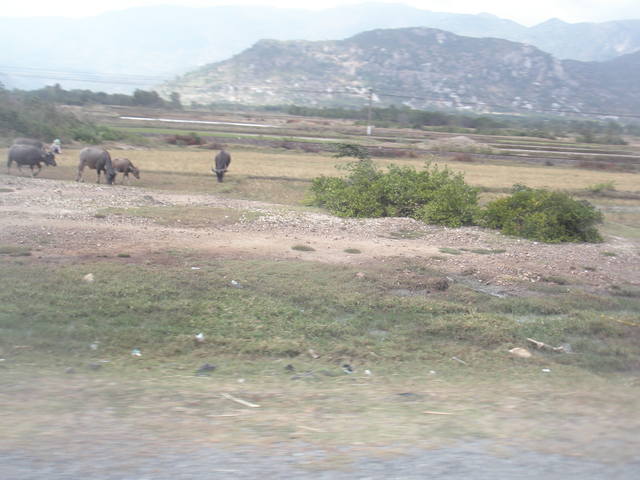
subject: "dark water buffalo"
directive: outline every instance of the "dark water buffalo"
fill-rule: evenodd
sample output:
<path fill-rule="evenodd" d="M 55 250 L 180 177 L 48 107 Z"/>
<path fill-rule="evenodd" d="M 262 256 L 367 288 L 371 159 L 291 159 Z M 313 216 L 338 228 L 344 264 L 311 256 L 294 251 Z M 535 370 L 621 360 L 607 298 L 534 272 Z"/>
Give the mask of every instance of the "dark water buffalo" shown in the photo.
<path fill-rule="evenodd" d="M 78 167 L 78 171 L 76 181 L 82 181 L 84 167 L 88 167 L 97 171 L 97 183 L 100 183 L 100 178 L 101 172 L 105 171 L 105 176 L 108 184 L 113 184 L 117 173 L 113 167 L 111 157 L 107 151 L 99 147 L 86 147 L 80 151 L 80 159 Z"/>
<path fill-rule="evenodd" d="M 229 153 L 222 149 L 215 157 L 215 167 L 211 170 L 216 174 L 218 182 L 222 182 L 225 174 L 231 161 L 231 157 Z"/>
<path fill-rule="evenodd" d="M 112 160 L 112 164 L 117 173 L 118 172 L 123 173 L 122 183 L 124 183 L 125 177 L 128 181 L 129 172 L 137 179 L 141 178 L 140 177 L 140 172 L 138 168 L 136 168 L 130 160 L 125 158 L 117 158 Z"/>
<path fill-rule="evenodd" d="M 18 144 L 10 147 L 8 154 L 7 171 L 9 173 L 11 165 L 14 161 L 16 163 L 20 172 L 22 171 L 22 166 L 27 165 L 30 167 L 32 177 L 40 173 L 42 163 L 48 166 L 56 166 L 55 155 L 50 152 L 46 152 L 35 146 L 22 144 Z M 37 171 L 34 174 L 34 167 L 37 167 Z"/>

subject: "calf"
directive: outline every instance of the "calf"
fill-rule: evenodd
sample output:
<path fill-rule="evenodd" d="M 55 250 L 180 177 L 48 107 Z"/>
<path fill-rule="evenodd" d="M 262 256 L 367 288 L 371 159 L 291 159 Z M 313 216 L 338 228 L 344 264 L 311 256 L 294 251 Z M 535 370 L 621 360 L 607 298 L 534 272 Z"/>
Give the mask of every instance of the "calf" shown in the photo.
<path fill-rule="evenodd" d="M 118 172 L 123 173 L 122 183 L 124 184 L 124 180 L 128 178 L 129 173 L 132 173 L 135 178 L 138 179 L 140 178 L 140 172 L 138 168 L 136 168 L 130 160 L 125 158 L 117 158 L 112 161 L 113 167 L 117 173 Z"/>

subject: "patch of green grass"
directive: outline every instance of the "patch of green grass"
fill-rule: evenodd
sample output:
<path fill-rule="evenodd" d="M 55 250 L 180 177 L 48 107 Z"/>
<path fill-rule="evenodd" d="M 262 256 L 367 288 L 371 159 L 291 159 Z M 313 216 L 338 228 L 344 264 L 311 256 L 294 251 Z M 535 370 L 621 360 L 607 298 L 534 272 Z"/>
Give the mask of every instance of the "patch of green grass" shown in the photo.
<path fill-rule="evenodd" d="M 635 286 L 629 285 L 620 286 L 618 285 L 612 285 L 610 288 L 611 293 L 616 296 L 625 297 L 636 298 L 640 298 L 640 288 Z"/>
<path fill-rule="evenodd" d="M 470 252 L 478 254 L 483 254 L 487 255 L 490 254 L 497 254 L 504 253 L 507 251 L 504 249 L 484 249 L 480 248 L 478 249 L 473 249 L 469 250 Z"/>
<path fill-rule="evenodd" d="M 0 255 L 8 255 L 13 257 L 26 256 L 31 256 L 31 249 L 28 247 L 13 245 L 0 245 Z"/>
<path fill-rule="evenodd" d="M 446 247 L 442 247 L 438 250 L 442 253 L 446 253 L 452 255 L 461 255 L 462 253 L 462 251 L 457 249 Z"/>
<path fill-rule="evenodd" d="M 395 239 L 418 239 L 423 237 L 425 233 L 415 230 L 401 229 L 397 231 L 393 231 L 389 233 L 389 237 Z"/>
<path fill-rule="evenodd" d="M 543 278 L 543 281 L 551 283 L 554 283 L 558 285 L 565 285 L 569 283 L 570 283 L 566 278 L 558 276 L 548 276 Z"/>
<path fill-rule="evenodd" d="M 561 360 L 573 367 L 599 371 L 624 370 L 640 364 L 640 354 L 635 346 L 640 332 L 628 323 L 640 308 L 639 295 L 599 295 L 571 292 L 543 297 L 495 298 L 454 283 L 445 291 L 433 291 L 428 295 L 393 296 L 394 287 L 417 291 L 436 277 L 426 268 L 406 269 L 407 265 L 395 261 L 367 268 L 365 277 L 359 277 L 357 268 L 292 261 L 218 260 L 191 252 L 157 253 L 158 266 L 105 260 L 81 265 L 18 265 L 4 260 L 0 282 L 0 348 L 8 355 L 25 355 L 29 352 L 13 350 L 15 344 L 54 356 L 91 358 L 90 343 L 100 341 L 101 354 L 118 361 L 129 361 L 131 348 L 141 348 L 145 361 L 169 361 L 182 358 L 198 359 L 210 355 L 242 355 L 255 359 L 300 357 L 311 348 L 326 358 L 375 363 L 379 369 L 391 362 L 416 362 L 434 365 L 449 364 L 452 356 L 466 359 L 476 371 L 512 369 L 512 361 L 505 352 L 513 346 L 526 344 L 527 336 L 554 345 L 564 343 L 581 346 L 580 355 L 544 357 L 549 365 Z M 207 343 L 194 347 L 193 335 L 203 331 Z M 96 279 L 91 285 L 81 280 L 90 271 Z M 25 291 L 39 291 L 37 296 L 20 295 Z M 513 320 L 520 317 L 534 319 L 523 323 Z M 601 349 L 598 342 L 605 342 L 610 348 Z M 383 331 L 384 336 L 365 333 Z M 199 265 L 194 271 L 184 265 Z M 233 286 L 232 278 L 243 288 Z"/>
<path fill-rule="evenodd" d="M 615 191 L 615 181 L 610 181 L 589 185 L 584 189 L 593 194 L 597 194 L 608 191 Z"/>
<path fill-rule="evenodd" d="M 354 254 L 358 254 L 362 253 L 362 251 L 358 249 L 354 248 L 348 248 L 344 250 L 345 253 Z"/>
<path fill-rule="evenodd" d="M 14 190 L 10 188 L 1 187 L 0 189 L 0 193 L 9 193 L 14 192 Z"/>
<path fill-rule="evenodd" d="M 292 250 L 307 252 L 314 251 L 316 250 L 312 247 L 308 245 L 306 245 L 298 244 L 291 247 Z"/>
<path fill-rule="evenodd" d="M 618 255 L 615 252 L 605 251 L 601 253 L 603 254 L 601 255 L 611 257 L 615 257 Z"/>
<path fill-rule="evenodd" d="M 258 217 L 259 213 L 251 211 L 205 206 L 149 206 L 147 207 L 123 208 L 112 208 L 104 209 L 96 215 L 121 215 L 148 218 L 161 225 L 174 226 L 180 226 L 192 228 L 201 228 L 224 225 L 229 225 L 241 222 L 248 222 L 252 221 Z"/>
<path fill-rule="evenodd" d="M 117 257 L 122 258 L 130 258 L 131 256 L 130 254 L 126 253 L 119 253 L 118 252 Z"/>

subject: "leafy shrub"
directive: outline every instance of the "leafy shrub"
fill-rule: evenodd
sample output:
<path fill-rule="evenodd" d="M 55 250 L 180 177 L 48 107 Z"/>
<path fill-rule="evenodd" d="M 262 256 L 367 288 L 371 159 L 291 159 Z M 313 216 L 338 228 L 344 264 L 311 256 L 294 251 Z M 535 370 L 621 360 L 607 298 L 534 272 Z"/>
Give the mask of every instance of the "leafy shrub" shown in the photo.
<path fill-rule="evenodd" d="M 200 135 L 194 132 L 189 133 L 184 135 L 180 134 L 172 135 L 166 137 L 166 142 L 170 144 L 181 146 L 185 146 L 202 145 L 204 142 L 200 136 Z"/>
<path fill-rule="evenodd" d="M 368 160 L 370 157 L 369 151 L 364 147 L 358 145 L 346 143 L 340 143 L 336 145 L 336 150 L 334 156 L 336 158 L 351 157 L 356 158 L 360 160 Z"/>
<path fill-rule="evenodd" d="M 71 128 L 70 132 L 71 136 L 74 140 L 86 143 L 99 144 L 105 141 L 114 141 L 123 139 L 126 135 L 123 133 L 107 127 L 94 125 L 89 123 L 85 123 Z"/>
<path fill-rule="evenodd" d="M 499 199 L 489 203 L 479 216 L 479 223 L 484 226 L 501 230 L 503 233 L 550 243 L 565 242 L 601 242 L 602 238 L 594 225 L 602 221 L 602 214 L 588 202 L 574 200 L 567 194 L 539 189 L 531 189 L 517 186 L 516 190 L 511 196 Z"/>
<path fill-rule="evenodd" d="M 312 189 L 314 196 L 314 204 L 325 207 L 334 214 L 345 217 L 379 217 L 398 216 L 415 218 L 426 222 L 456 227 L 471 224 L 477 208 L 477 190 L 469 186 L 464 182 L 462 174 L 453 173 L 447 168 L 442 169 L 428 164 L 425 169 L 419 172 L 410 167 L 402 167 L 391 165 L 386 173 L 379 171 L 369 159 L 348 164 L 345 168 L 350 172 L 344 179 L 333 177 L 320 177 L 313 180 Z"/>

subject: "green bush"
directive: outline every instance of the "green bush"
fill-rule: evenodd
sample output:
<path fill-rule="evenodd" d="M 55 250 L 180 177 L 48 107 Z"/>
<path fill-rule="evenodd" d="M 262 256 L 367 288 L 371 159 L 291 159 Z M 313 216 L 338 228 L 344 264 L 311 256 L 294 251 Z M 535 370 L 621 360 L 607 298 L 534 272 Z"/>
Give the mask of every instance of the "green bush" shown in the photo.
<path fill-rule="evenodd" d="M 518 236 L 535 240 L 552 243 L 565 242 L 601 242 L 602 238 L 594 225 L 602 221 L 602 214 L 588 202 L 575 200 L 565 193 L 553 192 L 542 189 L 531 189 L 518 186 L 511 196 L 499 199 L 489 203 L 483 211 L 478 215 L 479 223 L 484 226 L 500 230 L 505 234 Z"/>
<path fill-rule="evenodd" d="M 354 144 L 344 143 L 340 143 L 335 146 L 335 151 L 334 158 L 352 157 L 361 160 L 368 160 L 370 157 L 369 151 L 364 147 Z"/>
<path fill-rule="evenodd" d="M 462 174 L 454 173 L 446 168 L 442 169 L 428 164 L 425 169 L 419 172 L 410 167 L 389 166 L 387 173 L 378 170 L 370 159 L 348 164 L 345 168 L 350 172 L 345 178 L 327 177 L 322 176 L 313 180 L 312 191 L 314 198 L 313 203 L 326 208 L 336 215 L 347 217 L 381 217 L 398 216 L 409 217 L 431 223 L 449 226 L 471 225 L 477 206 L 477 190 L 469 186 L 464 182 Z"/>

